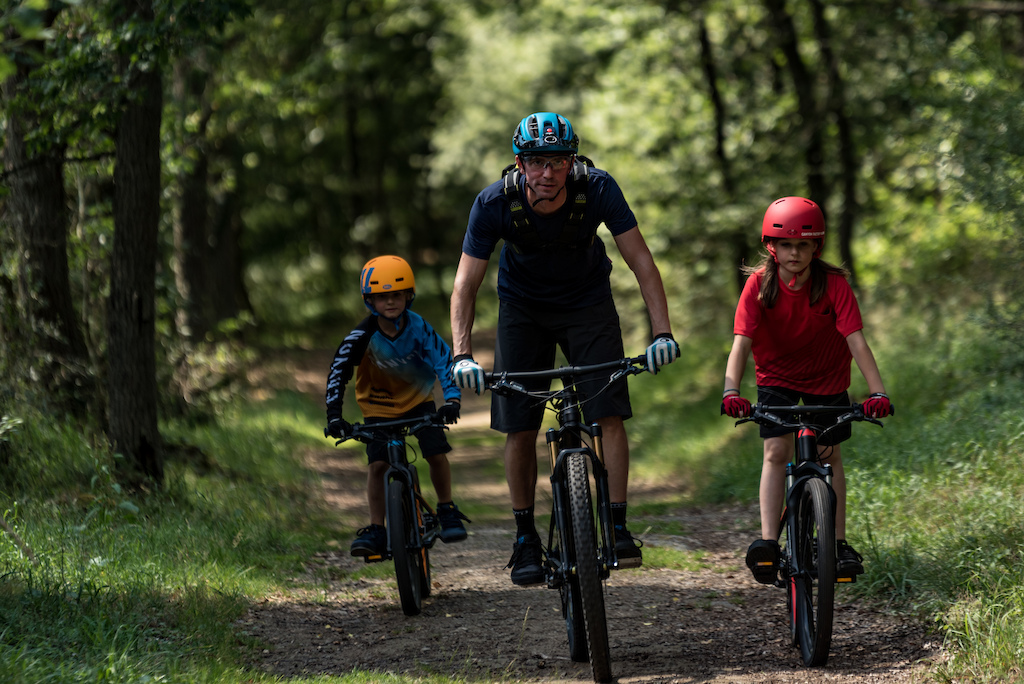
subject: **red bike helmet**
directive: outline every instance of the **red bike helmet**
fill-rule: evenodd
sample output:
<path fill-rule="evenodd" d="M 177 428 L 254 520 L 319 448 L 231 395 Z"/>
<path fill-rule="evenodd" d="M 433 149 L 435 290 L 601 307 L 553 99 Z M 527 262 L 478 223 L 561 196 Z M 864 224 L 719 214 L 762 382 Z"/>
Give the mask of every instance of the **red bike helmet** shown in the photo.
<path fill-rule="evenodd" d="M 823 212 L 816 203 L 808 199 L 793 196 L 781 198 L 773 202 L 766 211 L 762 225 L 762 243 L 769 247 L 769 251 L 774 253 L 767 241 L 773 239 L 815 239 L 819 244 L 813 256 L 819 258 L 824 246 L 826 229 Z"/>

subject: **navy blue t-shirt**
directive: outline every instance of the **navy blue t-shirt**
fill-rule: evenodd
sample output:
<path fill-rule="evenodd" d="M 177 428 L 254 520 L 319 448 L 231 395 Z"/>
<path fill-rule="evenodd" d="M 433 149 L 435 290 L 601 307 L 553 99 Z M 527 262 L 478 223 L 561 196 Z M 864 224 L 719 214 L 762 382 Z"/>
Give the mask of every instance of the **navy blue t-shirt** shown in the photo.
<path fill-rule="evenodd" d="M 500 240 L 507 240 L 500 254 L 497 288 L 499 298 L 503 301 L 559 307 L 589 306 L 600 303 L 611 296 L 609 275 L 612 267 L 601 238 L 597 235 L 590 246 L 579 248 L 553 246 L 542 250 L 525 249 L 519 254 L 508 245 L 513 231 L 509 203 L 502 193 L 503 181 L 499 180 L 480 192 L 472 206 L 462 251 L 471 257 L 487 260 Z M 637 222 L 617 183 L 606 171 L 591 168 L 587 189 L 586 213 L 578 229 L 581 236 L 593 235 L 602 222 L 614 237 L 635 227 Z M 544 242 L 555 241 L 560 235 L 572 203 L 568 200 L 556 214 L 542 217 L 533 212 L 525 198 L 524 180 L 520 178 L 520 192 L 524 209 Z"/>

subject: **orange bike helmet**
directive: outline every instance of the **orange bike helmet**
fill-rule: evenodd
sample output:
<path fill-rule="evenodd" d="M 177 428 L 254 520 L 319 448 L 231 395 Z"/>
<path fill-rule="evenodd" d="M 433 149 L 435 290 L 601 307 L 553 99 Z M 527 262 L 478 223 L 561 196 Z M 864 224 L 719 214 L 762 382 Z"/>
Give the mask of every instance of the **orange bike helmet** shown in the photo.
<path fill-rule="evenodd" d="M 762 243 L 769 247 L 769 252 L 775 253 L 770 247 L 769 239 L 816 239 L 819 245 L 814 254 L 815 258 L 820 257 L 824 246 L 826 229 L 823 212 L 815 202 L 801 197 L 784 197 L 773 202 L 766 211 L 762 225 Z"/>
<path fill-rule="evenodd" d="M 372 312 L 377 313 L 367 300 L 368 295 L 396 291 L 409 291 L 414 297 L 415 293 L 415 279 L 412 269 L 404 259 L 391 255 L 387 255 L 374 258 L 367 262 L 362 269 L 360 277 L 360 288 L 367 308 Z"/>

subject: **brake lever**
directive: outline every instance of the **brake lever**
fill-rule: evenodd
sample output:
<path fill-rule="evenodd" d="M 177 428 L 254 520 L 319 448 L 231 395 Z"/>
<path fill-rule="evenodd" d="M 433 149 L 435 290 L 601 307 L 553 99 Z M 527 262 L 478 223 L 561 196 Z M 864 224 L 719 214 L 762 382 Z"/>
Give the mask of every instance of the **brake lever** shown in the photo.
<path fill-rule="evenodd" d="M 497 394 L 500 396 L 511 396 L 520 393 L 525 394 L 527 390 L 522 384 L 504 379 L 494 383 L 488 387 L 492 393 Z"/>

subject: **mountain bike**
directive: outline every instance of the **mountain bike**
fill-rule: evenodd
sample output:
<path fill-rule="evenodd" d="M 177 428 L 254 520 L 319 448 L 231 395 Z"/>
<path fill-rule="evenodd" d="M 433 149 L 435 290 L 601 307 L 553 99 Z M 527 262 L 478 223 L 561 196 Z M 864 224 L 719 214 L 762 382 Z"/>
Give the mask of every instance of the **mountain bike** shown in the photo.
<path fill-rule="evenodd" d="M 352 439 L 368 444 L 372 442 L 386 442 L 389 467 L 384 476 L 385 488 L 385 525 L 387 532 L 387 547 L 385 555 L 370 555 L 365 557 L 365 563 L 380 562 L 393 559 L 402 610 L 408 616 L 419 615 L 422 609 L 422 599 L 429 597 L 431 590 L 431 576 L 429 560 L 429 550 L 439 538 L 440 528 L 437 515 L 421 493 L 417 468 L 408 460 L 406 436 L 430 426 L 447 427 L 435 412 L 424 416 L 352 425 L 348 435 L 339 440 L 336 444 Z"/>
<path fill-rule="evenodd" d="M 548 447 L 553 501 L 547 543 L 544 550 L 547 587 L 560 591 L 571 659 L 591 663 L 595 682 L 611 681 L 611 668 L 603 585 L 611 570 L 622 568 L 615 552 L 614 526 L 612 521 L 607 470 L 604 465 L 601 428 L 596 422 L 586 426 L 582 421 L 581 406 L 625 377 L 647 371 L 646 356 L 640 356 L 598 364 L 534 371 L 485 373 L 486 385 L 493 393 L 508 396 L 518 394 L 531 397 L 557 415 L 558 427 L 546 431 L 546 442 Z M 551 379 L 560 379 L 563 385 L 562 389 L 528 389 L 526 385 L 549 384 Z M 596 506 L 592 500 L 588 467 L 592 469 Z M 579 387 L 585 380 L 588 389 L 585 393 Z M 593 376 L 604 372 L 609 374 L 595 380 Z"/>
<path fill-rule="evenodd" d="M 883 422 L 865 415 L 861 405 L 839 406 L 800 405 L 796 406 L 773 406 L 754 404 L 750 415 L 737 421 L 736 426 L 746 422 L 789 428 L 796 430 L 794 461 L 786 466 L 786 495 L 781 527 L 786 531 L 786 543 L 780 561 L 780 578 L 775 585 L 786 590 L 791 644 L 800 648 L 804 665 L 822 666 L 828 660 L 833 624 L 835 583 L 855 583 L 857 575 L 837 573 L 835 522 L 836 495 L 832 487 L 832 467 L 819 462 L 818 441 L 826 433 L 846 423 L 863 420 L 883 427 Z M 813 417 L 838 412 L 834 424 L 823 427 L 809 422 Z"/>

